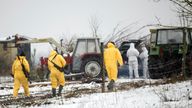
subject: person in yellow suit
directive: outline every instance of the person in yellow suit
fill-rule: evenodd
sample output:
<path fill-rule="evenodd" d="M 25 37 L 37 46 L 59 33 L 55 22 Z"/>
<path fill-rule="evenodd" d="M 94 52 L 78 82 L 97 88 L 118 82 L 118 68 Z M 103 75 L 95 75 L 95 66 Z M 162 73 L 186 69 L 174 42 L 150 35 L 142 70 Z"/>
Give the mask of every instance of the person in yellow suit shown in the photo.
<path fill-rule="evenodd" d="M 31 71 L 30 70 L 29 64 L 25 57 L 25 55 L 23 51 L 19 54 L 19 57 L 18 55 L 13 63 L 12 68 L 12 75 L 14 78 L 14 86 L 13 93 L 13 97 L 17 97 L 18 96 L 18 92 L 20 88 L 20 85 L 22 85 L 24 89 L 25 95 L 26 96 L 30 96 L 28 81 L 28 80 L 25 75 L 22 69 L 22 67 L 21 63 L 23 64 L 27 72 Z"/>
<path fill-rule="evenodd" d="M 104 51 L 104 61 L 105 67 L 107 71 L 108 77 L 110 81 L 107 87 L 108 87 L 109 90 L 113 90 L 113 86 L 115 82 L 117 79 L 118 70 L 118 66 L 122 66 L 123 64 L 122 55 L 121 57 L 120 51 L 116 48 L 114 43 L 113 42 L 109 42 L 107 45 L 107 47 Z"/>
<path fill-rule="evenodd" d="M 60 67 L 64 67 L 66 64 L 66 62 L 64 58 L 59 54 L 57 54 L 57 52 L 53 50 L 53 52 L 52 50 L 48 58 L 48 68 L 50 71 L 50 77 L 52 89 L 52 96 L 55 97 L 56 95 L 56 90 L 57 86 L 59 86 L 59 90 L 57 95 L 60 96 L 61 96 L 61 94 L 63 87 L 65 83 L 64 72 L 62 72 L 57 68 L 54 66 L 54 64 Z"/>

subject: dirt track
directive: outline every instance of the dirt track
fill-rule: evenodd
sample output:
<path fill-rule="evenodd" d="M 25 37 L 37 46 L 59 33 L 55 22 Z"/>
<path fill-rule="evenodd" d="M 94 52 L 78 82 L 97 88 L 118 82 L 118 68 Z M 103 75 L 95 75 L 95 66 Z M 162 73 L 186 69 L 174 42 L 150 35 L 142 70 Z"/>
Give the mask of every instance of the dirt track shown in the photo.
<path fill-rule="evenodd" d="M 49 104 L 53 103 L 49 100 L 52 99 L 61 99 L 66 98 L 64 99 L 75 97 L 79 97 L 84 94 L 101 93 L 101 85 L 100 87 L 96 86 L 98 87 L 90 88 L 86 88 L 79 87 L 73 88 L 73 89 L 69 91 L 65 91 L 62 95 L 62 97 L 58 97 L 52 98 L 50 93 L 52 92 L 48 91 L 43 91 L 43 95 L 42 93 L 37 93 L 30 96 L 32 97 L 22 97 L 16 98 L 16 99 L 9 95 L 7 96 L 1 97 L 0 104 L 1 106 L 6 108 L 7 105 L 11 105 L 28 106 L 41 105 L 45 104 Z M 128 82 L 116 83 L 116 90 L 113 92 L 129 90 L 135 88 L 137 88 L 148 85 L 151 86 L 155 86 L 159 85 L 164 84 L 167 82 L 165 81 L 160 80 L 152 81 L 152 83 L 149 79 L 148 81 L 144 80 L 137 80 L 139 81 Z M 106 89 L 105 87 L 106 92 L 110 92 Z M 69 85 L 72 84 L 74 83 L 69 83 Z"/>

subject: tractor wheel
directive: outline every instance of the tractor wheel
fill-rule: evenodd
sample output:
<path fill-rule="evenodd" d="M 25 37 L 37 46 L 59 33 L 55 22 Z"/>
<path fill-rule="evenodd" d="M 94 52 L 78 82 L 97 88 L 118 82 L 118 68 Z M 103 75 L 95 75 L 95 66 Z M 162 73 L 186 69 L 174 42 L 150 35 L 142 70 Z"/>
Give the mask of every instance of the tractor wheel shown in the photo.
<path fill-rule="evenodd" d="M 81 69 L 85 74 L 86 77 L 91 77 L 92 78 L 99 77 L 101 74 L 101 63 L 102 63 L 100 58 L 98 57 L 93 57 L 85 59 L 84 59 L 82 64 Z"/>

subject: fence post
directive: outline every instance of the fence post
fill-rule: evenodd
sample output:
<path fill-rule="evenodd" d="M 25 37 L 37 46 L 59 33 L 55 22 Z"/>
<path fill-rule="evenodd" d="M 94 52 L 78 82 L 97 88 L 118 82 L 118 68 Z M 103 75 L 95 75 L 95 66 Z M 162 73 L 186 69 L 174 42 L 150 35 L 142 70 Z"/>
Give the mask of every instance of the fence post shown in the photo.
<path fill-rule="evenodd" d="M 183 52 L 182 65 L 182 72 L 185 80 L 187 77 L 186 72 L 185 68 L 186 70 L 186 63 L 185 65 L 186 61 L 186 56 L 187 48 L 186 37 L 187 35 L 186 34 L 186 30 L 184 27 L 183 37 L 184 35 L 183 42 Z"/>
<path fill-rule="evenodd" d="M 105 91 L 105 77 L 104 64 L 104 45 L 102 41 L 101 46 L 101 58 L 102 62 L 101 66 L 102 78 L 102 87 L 101 85 L 102 89 L 102 93 L 106 92 Z"/>

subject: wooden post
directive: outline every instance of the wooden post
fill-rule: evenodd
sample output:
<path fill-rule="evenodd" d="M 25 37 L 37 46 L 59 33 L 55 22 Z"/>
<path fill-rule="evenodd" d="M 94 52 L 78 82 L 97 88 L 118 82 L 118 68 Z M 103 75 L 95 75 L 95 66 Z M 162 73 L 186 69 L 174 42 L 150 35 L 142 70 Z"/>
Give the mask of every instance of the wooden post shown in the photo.
<path fill-rule="evenodd" d="M 186 56 L 187 48 L 186 35 L 187 37 L 186 33 L 187 31 L 186 30 L 188 29 L 184 28 L 183 37 L 184 35 L 183 40 L 183 52 L 182 65 L 182 72 L 185 80 L 187 78 L 186 71 L 186 63 L 185 65 L 186 61 Z"/>
<path fill-rule="evenodd" d="M 106 92 L 105 91 L 105 77 L 104 64 L 104 46 L 102 41 L 101 46 L 101 58 L 102 62 L 101 66 L 102 78 L 102 87 L 101 85 L 102 89 L 102 93 Z"/>

